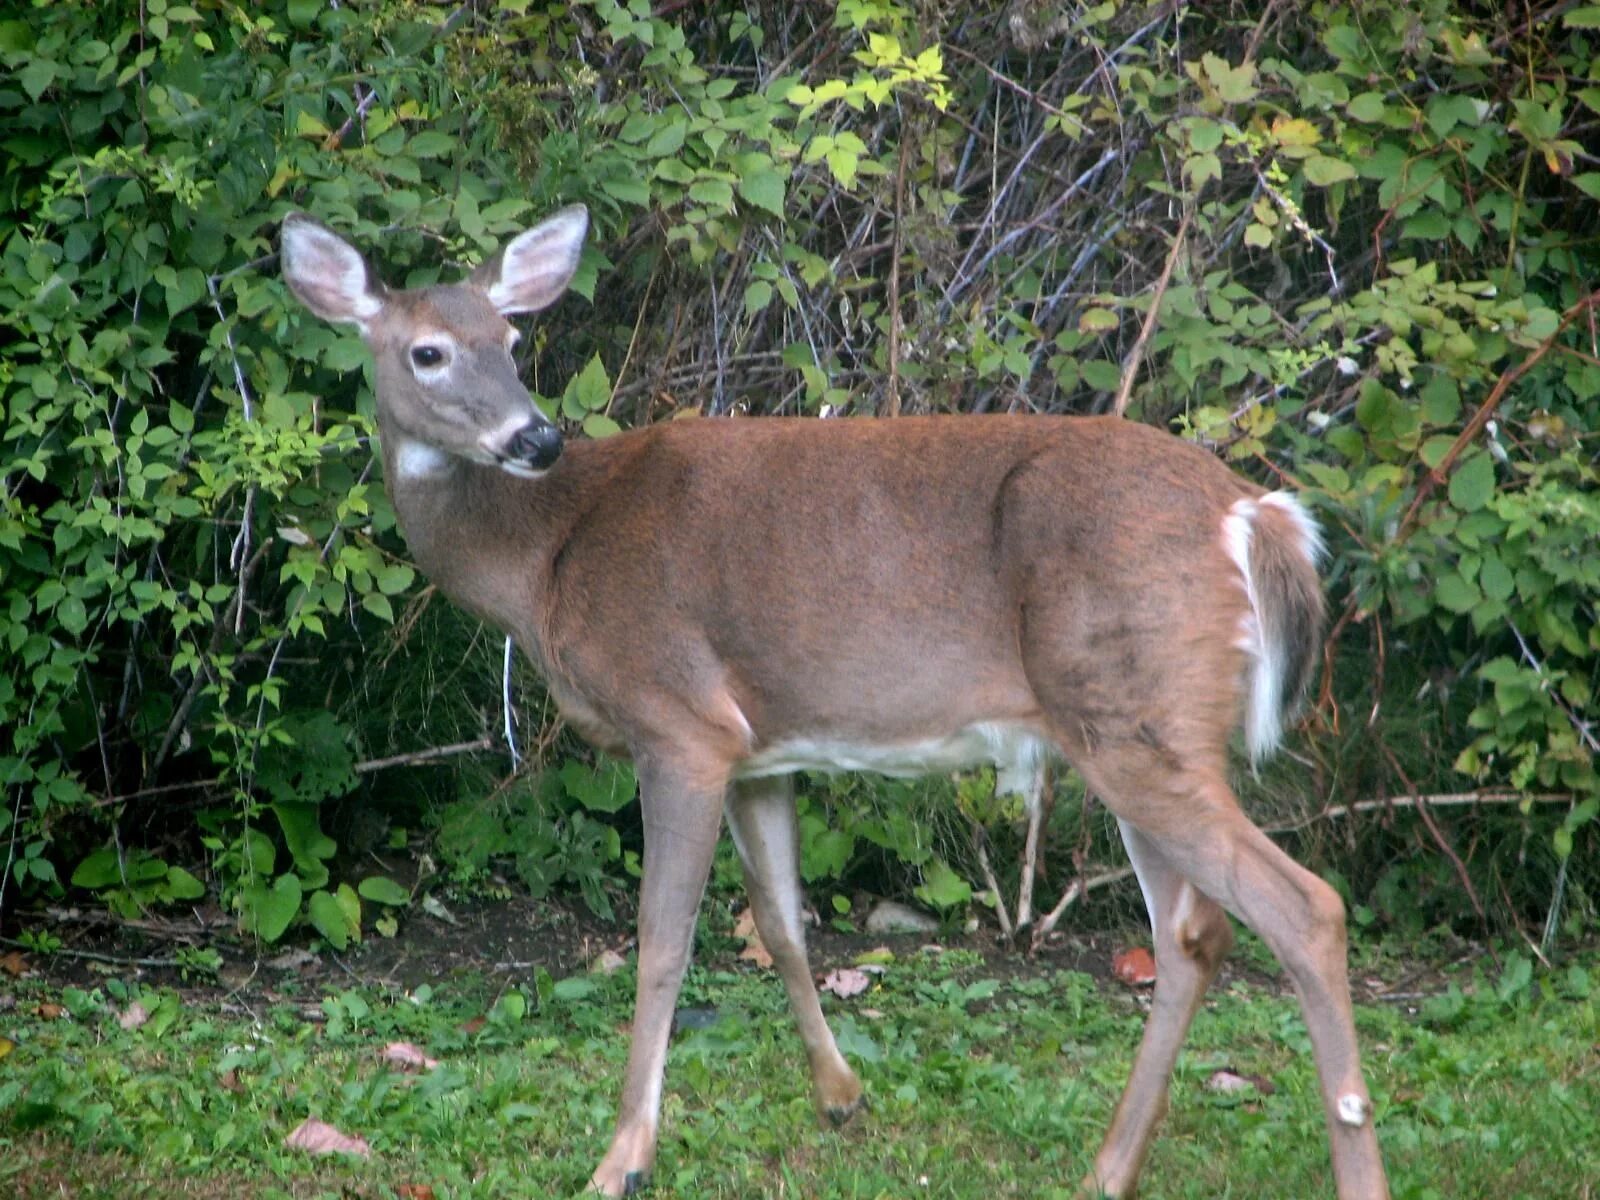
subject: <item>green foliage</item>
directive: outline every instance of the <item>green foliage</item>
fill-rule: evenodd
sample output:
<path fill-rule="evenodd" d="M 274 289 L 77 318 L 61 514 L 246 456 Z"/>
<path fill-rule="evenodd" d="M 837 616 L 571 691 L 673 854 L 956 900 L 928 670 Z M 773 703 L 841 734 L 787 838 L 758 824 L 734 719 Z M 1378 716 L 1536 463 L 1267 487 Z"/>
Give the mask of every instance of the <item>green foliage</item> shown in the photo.
<path fill-rule="evenodd" d="M 1275 7 L 1247 40 L 1228 14 L 1162 15 L 1118 1 L 1073 10 L 1069 30 L 1045 6 L 980 4 L 949 12 L 888 0 L 833 5 L 652 6 L 639 0 L 475 5 L 450 15 L 416 4 L 198 6 L 44 6 L 1 20 L 0 377 L 0 820 L 7 885 L 34 896 L 83 887 L 129 915 L 212 887 L 246 931 L 269 942 L 302 925 L 342 945 L 400 893 L 351 872 L 352 809 L 420 808 L 462 876 L 508 854 L 529 888 L 577 887 L 598 913 L 637 833 L 620 775 L 560 761 L 499 791 L 483 763 L 402 782 L 356 769 L 368 757 L 483 736 L 487 687 L 463 684 L 427 645 L 486 658 L 466 620 L 431 615 L 376 475 L 360 340 L 301 314 L 272 270 L 275 222 L 308 208 L 378 252 L 386 277 L 414 284 L 457 271 L 560 202 L 587 202 L 597 229 L 573 288 L 591 302 L 534 327 L 528 370 L 551 413 L 591 437 L 684 410 L 720 412 L 1099 411 L 1132 371 L 1131 413 L 1184 429 L 1262 479 L 1310 486 L 1333 549 L 1336 672 L 1307 750 L 1345 799 L 1476 786 L 1572 797 L 1493 824 L 1463 857 L 1477 879 L 1517 862 L 1540 903 L 1593 915 L 1600 559 L 1593 553 L 1600 372 L 1588 343 L 1596 268 L 1587 131 L 1600 107 L 1592 7 L 1510 14 L 1437 0 Z M 976 878 L 969 831 L 904 784 L 825 784 L 802 803 L 803 875 L 815 884 L 875 877 L 946 907 Z M 958 784 L 957 813 L 1005 842 L 1018 813 L 980 781 Z M 1405 854 L 1394 849 L 1368 875 L 1351 859 L 1347 877 L 1373 888 Z M 1285 825 L 1308 814 L 1277 793 Z M 1531 831 L 1549 853 L 1520 854 Z"/>
<path fill-rule="evenodd" d="M 571 759 L 559 768 L 530 777 L 517 777 L 498 794 L 456 802 L 442 812 L 437 844 L 442 855 L 459 875 L 482 871 L 496 857 L 511 856 L 518 877 L 534 897 L 543 897 L 556 887 L 576 887 L 592 912 L 609 920 L 613 911 L 606 887 L 618 866 L 638 875 L 637 853 L 624 851 L 618 828 L 597 818 L 614 814 L 632 802 L 638 787 L 630 765 L 607 759 L 592 767 Z"/>
<path fill-rule="evenodd" d="M 40 1178 L 95 1196 L 159 1191 L 174 1178 L 203 1193 L 396 1191 L 422 1180 L 442 1194 L 470 1197 L 578 1194 L 603 1149 L 627 1048 L 631 980 L 539 975 L 518 985 L 458 977 L 398 993 L 364 984 L 286 1002 L 247 994 L 245 1014 L 194 992 L 142 987 L 113 976 L 92 990 L 21 979 L 6 1035 L 15 1043 L 0 1077 L 0 1129 L 9 1142 L 0 1182 L 24 1197 Z M 1081 972 L 1039 968 L 995 976 L 976 954 L 912 954 L 886 964 L 865 996 L 825 1000 L 841 1045 L 861 1074 L 872 1106 L 853 1136 L 817 1131 L 801 1049 L 778 981 L 715 961 L 693 969 L 688 986 L 718 1017 L 710 1027 L 674 1038 L 670 1053 L 657 1186 L 676 1196 L 765 1195 L 777 1167 L 792 1192 L 825 1200 L 916 1192 L 950 1199 L 1050 1195 L 1086 1173 L 1138 1043 L 1143 1016 L 1135 997 Z M 1600 1149 L 1583 1124 L 1600 1100 L 1591 1054 L 1600 1030 L 1592 957 L 1553 971 L 1508 956 L 1502 971 L 1455 967 L 1442 989 L 1409 1006 L 1359 1003 L 1355 1015 L 1365 1037 L 1387 1049 L 1367 1061 L 1381 1144 L 1397 1197 L 1581 1196 L 1600 1168 Z M 1146 1169 L 1168 1197 L 1323 1195 L 1331 1190 L 1322 1108 L 1296 1000 L 1279 990 L 1238 978 L 1201 1011 L 1173 1078 L 1171 1108 Z M 284 1148 L 284 1137 L 310 1114 L 372 1144 L 371 1159 L 315 1158 Z M 439 1065 L 408 1076 L 380 1053 L 396 1040 L 419 1047 Z M 1421 962 L 1407 943 L 1377 976 L 1411 991 Z M 1273 1084 L 1241 1095 L 1206 1086 L 1220 1068 Z M 137 1001 L 148 1018 L 132 1029 L 118 1019 Z M 44 1019 L 43 1000 L 59 1003 L 72 1019 Z"/>

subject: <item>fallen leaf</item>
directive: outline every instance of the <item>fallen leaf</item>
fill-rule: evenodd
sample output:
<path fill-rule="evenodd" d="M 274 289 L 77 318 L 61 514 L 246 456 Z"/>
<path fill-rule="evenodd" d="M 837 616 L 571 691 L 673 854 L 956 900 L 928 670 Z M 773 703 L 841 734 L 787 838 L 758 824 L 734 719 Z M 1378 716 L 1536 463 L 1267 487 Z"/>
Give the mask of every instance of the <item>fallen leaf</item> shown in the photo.
<path fill-rule="evenodd" d="M 313 1154 L 327 1154 L 342 1153 L 364 1158 L 371 1158 L 370 1148 L 364 1139 L 347 1135 L 328 1124 L 314 1118 L 308 1118 L 285 1138 L 284 1145 L 288 1148 L 301 1150 Z"/>
<path fill-rule="evenodd" d="M 15 1043 L 9 1039 L 4 1037 L 0 1037 L 0 1059 L 3 1059 L 10 1054 L 15 1047 Z"/>
<path fill-rule="evenodd" d="M 1212 1091 L 1227 1094 L 1249 1091 L 1265 1096 L 1274 1094 L 1276 1089 L 1270 1081 L 1259 1075 L 1244 1075 L 1225 1068 L 1216 1071 L 1207 1079 L 1205 1087 Z"/>
<path fill-rule="evenodd" d="M 240 1093 L 244 1091 L 244 1087 L 238 1078 L 237 1070 L 231 1068 L 218 1077 L 218 1083 L 224 1090 L 234 1093 Z"/>
<path fill-rule="evenodd" d="M 1153 985 L 1156 979 L 1156 971 L 1155 962 L 1150 951 L 1142 947 L 1121 951 L 1113 957 L 1113 973 L 1117 980 L 1130 987 L 1138 988 Z"/>
<path fill-rule="evenodd" d="M 434 896 L 430 893 L 421 900 L 421 907 L 424 912 L 450 925 L 454 926 L 458 924 L 456 917 Z"/>
<path fill-rule="evenodd" d="M 820 986 L 821 991 L 830 993 L 842 998 L 848 998 L 865 991 L 870 985 L 870 977 L 865 971 L 853 968 L 839 968 L 828 973 Z"/>
<path fill-rule="evenodd" d="M 603 951 L 592 960 L 589 966 L 590 973 L 605 975 L 612 974 L 626 966 L 626 957 L 615 950 L 608 949 Z"/>
<path fill-rule="evenodd" d="M 400 1184 L 396 1189 L 398 1200 L 435 1200 L 435 1193 L 431 1186 L 424 1184 Z"/>
<path fill-rule="evenodd" d="M 44 1002 L 37 1007 L 37 1016 L 47 1020 L 61 1019 L 67 1016 L 67 1010 L 61 1005 L 50 1002 Z"/>
<path fill-rule="evenodd" d="M 478 1033 L 486 1025 L 486 1017 L 481 1015 L 464 1022 L 460 1027 L 461 1031 L 469 1036 Z"/>
<path fill-rule="evenodd" d="M 27 962 L 23 955 L 17 951 L 13 951 L 0 957 L 0 968 L 15 977 L 19 977 L 26 973 L 29 969 Z"/>
<path fill-rule="evenodd" d="M 143 1026 L 149 1019 L 149 1014 L 142 1002 L 135 1001 L 118 1017 L 118 1022 L 121 1028 L 126 1031 L 136 1030 Z"/>
<path fill-rule="evenodd" d="M 313 963 L 317 961 L 317 957 L 309 951 L 302 948 L 292 948 L 265 961 L 264 965 L 270 969 L 283 971 L 296 970 Z"/>
<path fill-rule="evenodd" d="M 752 909 L 746 908 L 737 919 L 732 935 L 743 940 L 747 943 L 738 956 L 740 960 L 751 961 L 761 969 L 770 969 L 775 963 L 769 951 L 765 948 L 755 924 Z"/>
<path fill-rule="evenodd" d="M 412 1071 L 431 1070 L 439 1066 L 439 1061 L 428 1056 L 414 1045 L 408 1042 L 391 1042 L 384 1047 L 380 1053 L 382 1060 L 403 1070 Z"/>

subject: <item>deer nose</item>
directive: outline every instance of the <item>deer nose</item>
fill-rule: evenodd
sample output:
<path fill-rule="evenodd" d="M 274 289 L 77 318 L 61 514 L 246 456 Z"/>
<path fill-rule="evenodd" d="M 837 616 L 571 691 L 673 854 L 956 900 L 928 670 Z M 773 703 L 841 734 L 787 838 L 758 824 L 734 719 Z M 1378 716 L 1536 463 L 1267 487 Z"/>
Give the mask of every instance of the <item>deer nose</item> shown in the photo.
<path fill-rule="evenodd" d="M 512 436 L 506 448 L 507 456 L 541 470 L 550 466 L 561 454 L 563 439 L 557 426 L 544 422 L 531 422 Z"/>

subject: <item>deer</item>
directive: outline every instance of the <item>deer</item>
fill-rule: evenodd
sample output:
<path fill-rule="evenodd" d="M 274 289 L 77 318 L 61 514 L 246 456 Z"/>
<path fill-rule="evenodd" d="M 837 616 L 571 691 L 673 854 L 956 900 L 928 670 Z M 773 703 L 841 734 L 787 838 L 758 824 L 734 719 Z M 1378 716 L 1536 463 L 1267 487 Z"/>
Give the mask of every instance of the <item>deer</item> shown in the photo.
<path fill-rule="evenodd" d="M 567 441 L 518 379 L 512 317 L 550 308 L 572 281 L 588 230 L 588 212 L 574 204 L 517 235 L 459 282 L 409 289 L 386 288 L 358 249 L 312 216 L 293 212 L 281 223 L 281 275 L 315 317 L 357 329 L 371 355 L 384 479 L 414 561 L 448 598 L 515 640 L 536 667 L 566 722 L 598 749 L 633 760 L 644 828 L 634 1016 L 614 1135 L 588 1185 L 603 1197 L 633 1196 L 647 1187 L 656 1156 L 665 1061 L 700 904 L 724 820 L 740 859 L 756 926 L 788 995 L 821 1121 L 840 1127 L 864 1108 L 863 1086 L 832 1037 L 807 960 L 793 781 L 795 771 L 868 771 L 903 777 L 982 764 L 1023 777 L 1047 759 L 1071 766 L 1116 820 L 1149 914 L 1157 973 L 1149 1018 L 1124 1091 L 1080 1189 L 1084 1196 L 1130 1197 L 1168 1101 L 1169 1078 L 1191 1021 L 1233 940 L 1230 914 L 1257 933 L 1278 959 L 1297 994 L 1314 1051 L 1338 1200 L 1373 1200 L 1389 1195 L 1353 1021 L 1343 901 L 1331 886 L 1296 862 L 1247 818 L 1228 782 L 1231 739 L 1239 727 L 1252 762 L 1275 749 L 1314 672 L 1324 618 L 1318 527 L 1295 495 L 1246 481 L 1204 447 L 1122 417 L 1007 414 L 861 418 L 707 417 L 650 424 L 606 438 Z"/>

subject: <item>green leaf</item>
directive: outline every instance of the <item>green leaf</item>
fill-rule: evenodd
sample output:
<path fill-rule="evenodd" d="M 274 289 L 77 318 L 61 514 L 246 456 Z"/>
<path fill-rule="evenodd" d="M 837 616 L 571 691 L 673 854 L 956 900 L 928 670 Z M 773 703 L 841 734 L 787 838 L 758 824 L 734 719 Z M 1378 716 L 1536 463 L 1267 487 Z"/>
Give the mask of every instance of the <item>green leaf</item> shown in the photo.
<path fill-rule="evenodd" d="M 1459 417 L 1461 404 L 1458 387 L 1454 379 L 1442 371 L 1434 373 L 1420 393 L 1423 416 L 1428 423 L 1438 426 L 1451 426 Z"/>
<path fill-rule="evenodd" d="M 361 604 L 363 609 L 389 624 L 394 624 L 395 616 L 391 602 L 388 596 L 379 591 L 369 591 L 361 594 Z"/>
<path fill-rule="evenodd" d="M 359 896 L 375 903 L 393 907 L 405 906 L 410 900 L 410 894 L 404 887 L 385 876 L 371 876 L 362 880 L 358 886 Z"/>
<path fill-rule="evenodd" d="M 1080 373 L 1085 384 L 1097 390 L 1114 392 L 1121 384 L 1121 369 L 1118 364 L 1104 360 L 1093 360 L 1080 365 Z"/>
<path fill-rule="evenodd" d="M 569 384 L 568 392 L 580 409 L 589 412 L 602 411 L 610 405 L 612 391 L 612 385 L 600 356 L 596 353 L 588 362 L 580 373 Z"/>
<path fill-rule="evenodd" d="M 291 25 L 300 29 L 305 29 L 312 25 L 323 7 L 323 0 L 289 0 L 288 7 L 288 14 Z"/>
<path fill-rule="evenodd" d="M 1514 591 L 1515 583 L 1513 574 L 1497 554 L 1490 553 L 1485 558 L 1479 573 L 1479 583 L 1484 593 L 1489 599 L 1502 602 L 1508 599 Z"/>
<path fill-rule="evenodd" d="M 1327 155 L 1315 154 L 1305 160 L 1302 170 L 1307 181 L 1315 186 L 1326 187 L 1335 183 L 1356 179 L 1356 171 L 1348 162 Z"/>
<path fill-rule="evenodd" d="M 568 796 L 577 801 L 589 812 L 614 813 L 625 807 L 632 801 L 637 790 L 637 782 L 632 768 L 619 760 L 603 758 L 592 768 L 576 760 L 568 760 L 559 770 L 559 777 Z"/>
<path fill-rule="evenodd" d="M 683 145 L 685 138 L 685 124 L 681 121 L 675 121 L 657 130 L 650 138 L 645 148 L 645 153 L 651 158 L 661 158 L 677 154 Z"/>
<path fill-rule="evenodd" d="M 1473 512 L 1483 507 L 1493 495 L 1495 487 L 1495 476 L 1493 462 L 1488 453 L 1478 452 L 1458 466 L 1450 479 L 1448 494 L 1451 504 L 1462 512 Z"/>
<path fill-rule="evenodd" d="M 94 890 L 120 883 L 121 875 L 117 851 L 114 847 L 106 847 L 90 855 L 81 861 L 72 874 L 70 882 L 72 886 Z"/>
<path fill-rule="evenodd" d="M 205 895 L 205 886 L 200 880 L 183 868 L 174 866 L 168 869 L 165 888 L 168 897 L 173 901 L 192 900 L 199 899 Z"/>
<path fill-rule="evenodd" d="M 300 880 L 294 874 L 284 874 L 277 879 L 270 889 L 258 883 L 245 889 L 241 911 L 241 924 L 245 932 L 254 934 L 267 943 L 277 942 L 299 911 L 302 894 Z"/>
<path fill-rule="evenodd" d="M 1572 10 L 1563 16 L 1563 22 L 1568 28 L 1583 29 L 1600 29 L 1600 6 L 1587 6 Z"/>
<path fill-rule="evenodd" d="M 629 176 L 611 176 L 601 180 L 600 189 L 615 199 L 637 207 L 647 207 L 650 202 L 650 191 L 643 179 Z"/>
<path fill-rule="evenodd" d="M 702 179 L 691 185 L 688 193 L 691 200 L 708 206 L 726 210 L 732 208 L 734 195 L 732 187 L 725 180 L 713 179 Z"/>
<path fill-rule="evenodd" d="M 591 413 L 583 418 L 582 427 L 585 436 L 596 440 L 613 436 L 621 432 L 621 427 L 615 420 L 603 413 Z"/>
<path fill-rule="evenodd" d="M 320 806 L 311 803 L 281 802 L 271 806 L 278 819 L 295 866 L 313 888 L 320 886 L 327 878 L 325 860 L 329 859 L 337 852 L 337 843 L 320 830 Z"/>
<path fill-rule="evenodd" d="M 1387 110 L 1384 94 L 1376 92 L 1366 92 L 1353 97 L 1347 107 L 1348 115 L 1357 120 L 1370 123 L 1380 122 L 1384 117 Z"/>
<path fill-rule="evenodd" d="M 914 889 L 914 894 L 920 899 L 934 907 L 943 909 L 958 906 L 970 900 L 972 893 L 970 885 L 963 879 L 941 858 L 935 858 L 924 868 L 922 885 Z"/>
<path fill-rule="evenodd" d="M 1441 606 L 1454 613 L 1466 613 L 1478 604 L 1482 598 L 1477 586 L 1462 576 L 1459 572 L 1451 571 L 1442 576 L 1437 580 L 1434 591 L 1435 601 Z"/>
<path fill-rule="evenodd" d="M 451 135 L 434 130 L 426 130 L 413 136 L 408 142 L 406 148 L 408 154 L 416 158 L 431 158 L 444 157 L 454 153 L 458 145 L 457 139 Z"/>
<path fill-rule="evenodd" d="M 753 317 L 767 307 L 773 296 L 773 286 L 768 280 L 753 280 L 746 288 L 743 300 L 745 314 L 747 318 Z"/>
<path fill-rule="evenodd" d="M 746 201 L 776 216 L 783 216 L 786 186 L 783 176 L 769 166 L 743 167 L 738 183 L 738 194 Z"/>
<path fill-rule="evenodd" d="M 55 62 L 46 59 L 34 58 L 16 74 L 16 78 L 33 101 L 37 102 L 55 79 L 59 67 Z"/>
<path fill-rule="evenodd" d="M 550 990 L 550 998 L 566 1002 L 572 1002 L 590 997 L 599 989 L 596 981 L 586 976 L 574 975 L 555 981 Z"/>
<path fill-rule="evenodd" d="M 307 913 L 313 925 L 335 950 L 343 951 L 350 944 L 353 932 L 358 932 L 358 927 L 353 931 L 346 910 L 334 896 L 325 890 L 312 893 L 307 905 Z"/>
<path fill-rule="evenodd" d="M 1571 177 L 1570 182 L 1581 191 L 1593 199 L 1600 200 L 1600 172 L 1586 172 Z"/>

